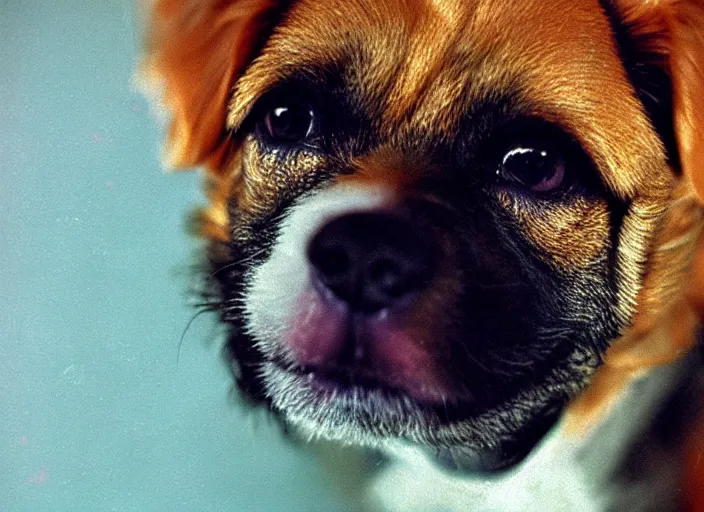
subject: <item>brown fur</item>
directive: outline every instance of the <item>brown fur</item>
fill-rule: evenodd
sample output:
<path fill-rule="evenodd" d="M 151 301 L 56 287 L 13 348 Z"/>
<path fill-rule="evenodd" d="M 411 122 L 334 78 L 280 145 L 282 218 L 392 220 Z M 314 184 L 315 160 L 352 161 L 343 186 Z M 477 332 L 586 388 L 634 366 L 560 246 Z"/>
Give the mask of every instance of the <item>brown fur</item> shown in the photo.
<path fill-rule="evenodd" d="M 665 56 L 673 81 L 674 93 L 675 125 L 682 166 L 687 182 L 674 189 L 666 223 L 661 230 L 648 276 L 637 300 L 638 309 L 631 328 L 611 345 L 604 364 L 582 396 L 572 404 L 570 412 L 576 429 L 583 428 L 603 414 L 621 390 L 633 379 L 653 367 L 671 362 L 689 351 L 695 342 L 699 319 L 704 318 L 704 261 L 701 256 L 703 246 L 697 235 L 701 231 L 702 219 L 701 206 L 704 188 L 704 3 L 699 0 L 649 2 L 622 0 L 621 5 L 628 21 L 642 34 L 647 34 L 654 50 Z M 701 481 L 690 478 L 691 494 L 691 510 L 700 510 L 704 505 L 701 495 Z M 692 442 L 689 446 L 689 459 L 703 457 L 704 449 L 702 443 Z M 691 266 L 692 255 L 699 254 Z"/>

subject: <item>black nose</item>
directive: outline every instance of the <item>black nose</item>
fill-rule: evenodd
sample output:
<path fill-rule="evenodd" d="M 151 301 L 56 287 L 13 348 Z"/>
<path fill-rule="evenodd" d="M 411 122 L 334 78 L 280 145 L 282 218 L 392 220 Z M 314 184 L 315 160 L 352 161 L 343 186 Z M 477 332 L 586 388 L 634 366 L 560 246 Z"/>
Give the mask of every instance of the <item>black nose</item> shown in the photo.
<path fill-rule="evenodd" d="M 338 298 L 348 303 L 353 310 L 370 313 L 392 306 L 427 286 L 433 274 L 435 263 L 434 247 L 428 236 L 424 236 L 415 229 L 410 219 L 388 213 L 357 213 L 343 216 L 328 223 L 311 240 L 308 247 L 308 258 L 313 270 L 314 279 Z"/>

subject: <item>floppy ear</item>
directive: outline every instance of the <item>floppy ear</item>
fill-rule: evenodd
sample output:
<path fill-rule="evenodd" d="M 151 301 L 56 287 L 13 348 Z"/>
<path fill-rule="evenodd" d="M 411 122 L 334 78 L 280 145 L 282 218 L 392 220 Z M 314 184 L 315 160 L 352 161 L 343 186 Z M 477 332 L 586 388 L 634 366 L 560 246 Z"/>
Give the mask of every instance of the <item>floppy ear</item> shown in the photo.
<path fill-rule="evenodd" d="M 673 192 L 674 201 L 669 210 L 668 217 L 657 242 L 658 247 L 665 248 L 653 256 L 651 266 L 660 268 L 645 285 L 639 296 L 639 308 L 632 325 L 607 351 L 604 362 L 588 387 L 571 405 L 568 411 L 566 426 L 568 431 L 582 433 L 594 426 L 632 380 L 653 367 L 669 363 L 687 353 L 696 341 L 695 333 L 698 319 L 704 318 L 704 235 L 696 240 L 702 221 L 701 208 L 704 204 L 704 0 L 603 0 L 601 4 L 615 8 L 642 55 L 657 58 L 645 64 L 661 66 L 668 75 L 672 90 L 645 91 L 644 104 L 670 115 L 661 105 L 672 100 L 672 119 L 659 119 L 667 147 L 676 144 L 672 157 L 678 157 L 684 179 Z M 689 266 L 691 270 L 681 282 L 684 294 L 673 298 L 668 292 L 672 285 L 673 272 L 678 273 Z M 663 98 L 662 94 L 671 94 L 672 98 Z M 659 282 L 658 276 L 664 277 L 666 282 Z"/>
<path fill-rule="evenodd" d="M 214 174 L 222 174 L 232 150 L 226 129 L 227 104 L 234 83 L 267 38 L 286 0 L 154 0 L 148 4 L 146 49 L 139 73 L 140 84 L 147 91 L 158 95 L 170 118 L 165 151 L 166 164 L 173 168 L 204 166 Z"/>
<path fill-rule="evenodd" d="M 647 41 L 653 51 L 662 54 L 672 82 L 673 119 L 674 131 L 683 173 L 700 203 L 704 205 L 704 0 L 616 0 L 627 25 L 631 28 L 634 36 Z"/>

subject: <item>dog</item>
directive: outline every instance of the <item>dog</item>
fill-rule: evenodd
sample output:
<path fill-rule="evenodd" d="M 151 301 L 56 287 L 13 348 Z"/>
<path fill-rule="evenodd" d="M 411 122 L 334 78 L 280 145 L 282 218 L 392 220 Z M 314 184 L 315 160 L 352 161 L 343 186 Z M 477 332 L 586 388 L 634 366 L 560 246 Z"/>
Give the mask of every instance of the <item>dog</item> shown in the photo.
<path fill-rule="evenodd" d="M 704 201 L 704 2 L 695 0 L 157 0 L 146 6 L 146 50 L 140 69 L 142 84 L 159 98 L 169 117 L 165 159 L 169 168 L 204 168 L 209 205 L 194 215 L 195 230 L 206 240 L 203 303 L 219 314 L 228 332 L 224 352 L 242 395 L 273 412 L 297 439 L 319 439 L 381 452 L 386 461 L 371 477 L 360 504 L 383 511 L 501 511 L 704 510 L 701 430 L 702 378 L 697 346 L 704 266 L 698 251 Z"/>

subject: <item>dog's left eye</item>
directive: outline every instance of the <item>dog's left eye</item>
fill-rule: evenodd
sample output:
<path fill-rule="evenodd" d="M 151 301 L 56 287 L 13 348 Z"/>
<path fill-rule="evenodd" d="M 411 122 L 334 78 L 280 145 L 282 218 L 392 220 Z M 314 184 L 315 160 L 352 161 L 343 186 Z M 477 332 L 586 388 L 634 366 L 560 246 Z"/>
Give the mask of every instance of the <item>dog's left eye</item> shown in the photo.
<path fill-rule="evenodd" d="M 311 106 L 305 103 L 279 104 L 267 110 L 263 119 L 263 127 L 267 135 L 271 141 L 279 143 L 299 143 L 304 141 L 311 136 L 314 130 L 316 120 L 314 111 Z"/>
<path fill-rule="evenodd" d="M 561 154 L 553 149 L 545 147 L 533 147 L 529 145 L 518 145 L 509 149 L 502 158 L 496 172 L 497 178 L 502 182 L 528 189 L 533 192 L 544 193 L 555 191 L 563 185 L 566 177 L 566 170 L 565 161 Z"/>

